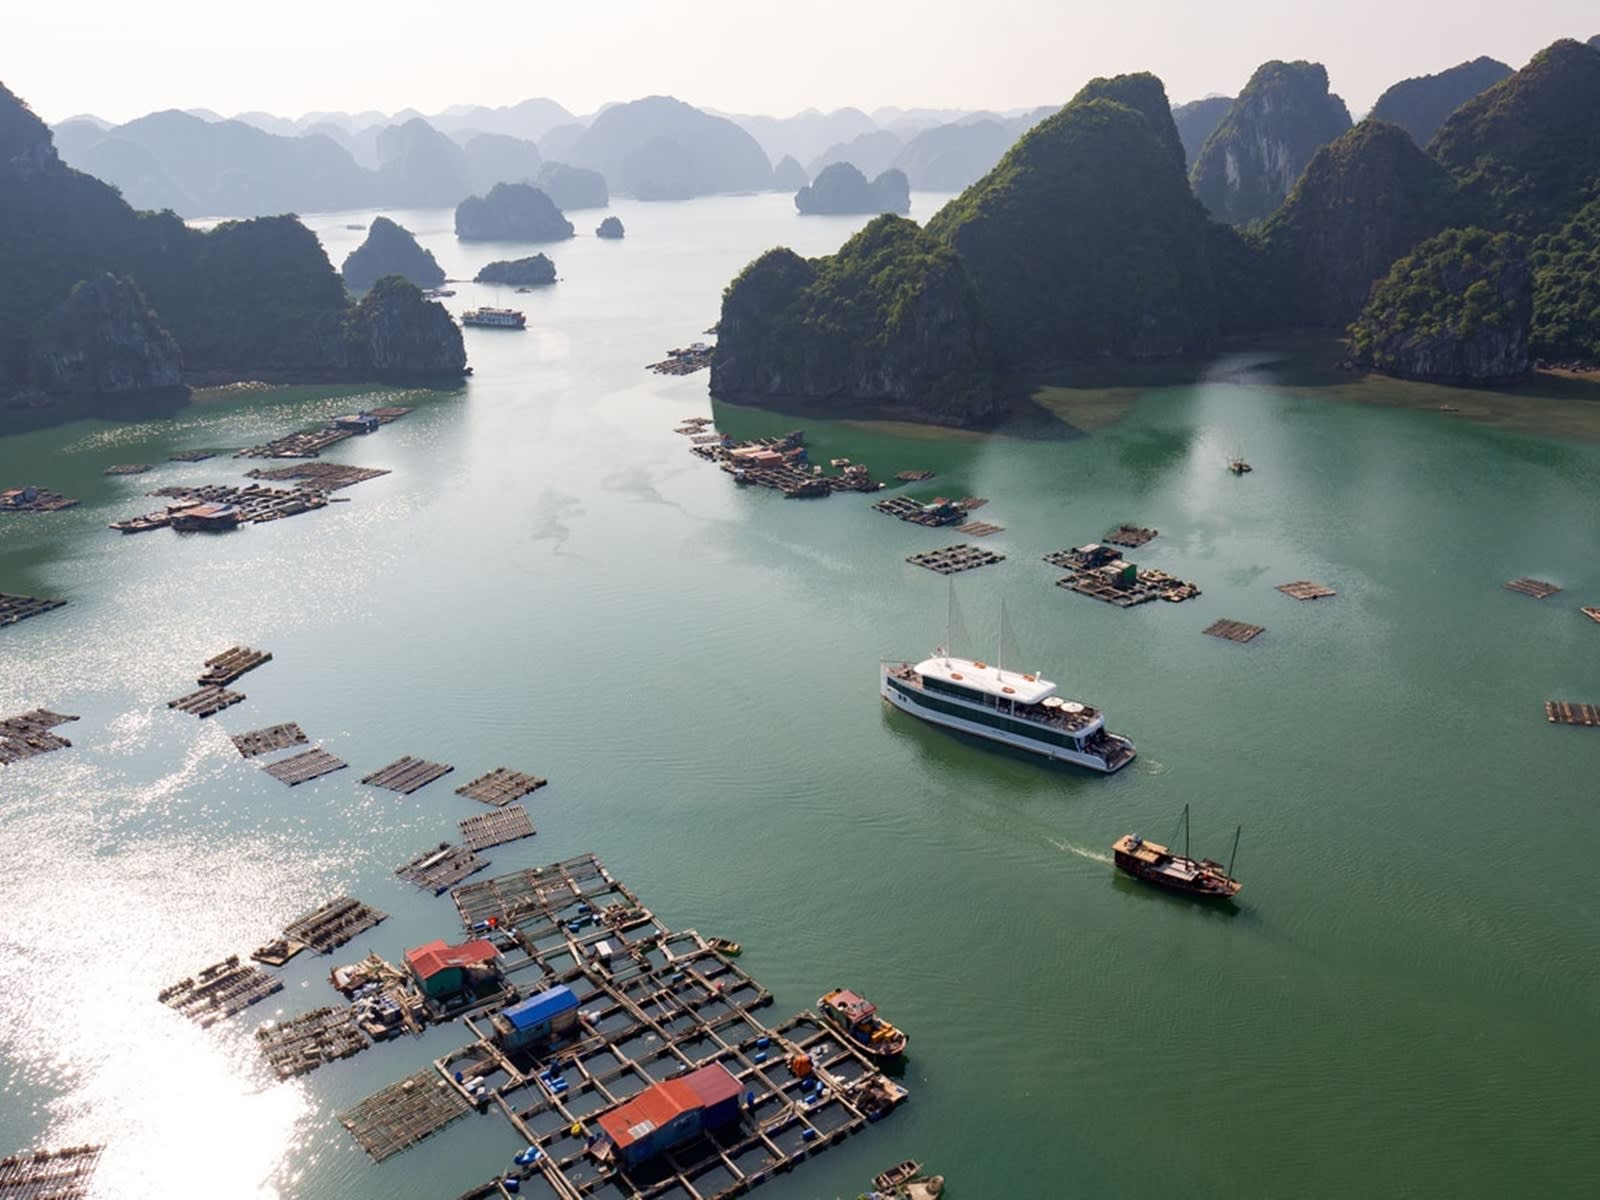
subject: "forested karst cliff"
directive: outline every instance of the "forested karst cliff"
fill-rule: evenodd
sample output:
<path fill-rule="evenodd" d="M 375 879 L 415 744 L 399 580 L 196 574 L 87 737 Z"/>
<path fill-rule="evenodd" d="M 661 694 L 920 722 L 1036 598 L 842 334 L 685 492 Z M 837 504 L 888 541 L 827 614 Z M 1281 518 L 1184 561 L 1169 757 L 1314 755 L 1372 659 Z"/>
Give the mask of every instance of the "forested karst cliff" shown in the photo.
<path fill-rule="evenodd" d="M 1438 73 L 1408 79 L 1392 85 L 1380 97 L 1369 114 L 1370 118 L 1385 121 L 1404 129 L 1420 147 L 1425 147 L 1442 124 L 1457 108 L 1513 73 L 1511 67 L 1490 57 L 1484 56 Z"/>

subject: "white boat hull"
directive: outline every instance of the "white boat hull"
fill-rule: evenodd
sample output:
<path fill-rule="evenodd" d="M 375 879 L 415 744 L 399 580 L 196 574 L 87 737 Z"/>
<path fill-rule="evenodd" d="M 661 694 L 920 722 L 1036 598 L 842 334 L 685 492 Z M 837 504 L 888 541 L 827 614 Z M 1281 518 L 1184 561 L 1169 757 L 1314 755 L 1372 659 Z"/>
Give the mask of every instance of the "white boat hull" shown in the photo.
<path fill-rule="evenodd" d="M 1131 760 L 1131 756 L 1112 767 L 1099 756 L 1050 744 L 1013 731 L 1001 729 L 939 711 L 931 707 L 917 703 L 916 699 L 891 686 L 887 668 L 880 668 L 880 692 L 884 700 L 899 710 L 930 723 L 1035 754 L 1049 760 L 1067 763 L 1109 775 Z"/>

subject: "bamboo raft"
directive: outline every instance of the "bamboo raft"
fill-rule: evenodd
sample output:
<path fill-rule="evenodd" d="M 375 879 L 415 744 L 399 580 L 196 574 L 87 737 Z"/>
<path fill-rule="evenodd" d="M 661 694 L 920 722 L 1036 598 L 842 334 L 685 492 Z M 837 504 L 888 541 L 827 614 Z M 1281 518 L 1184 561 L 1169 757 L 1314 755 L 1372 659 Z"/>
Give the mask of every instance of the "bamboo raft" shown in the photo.
<path fill-rule="evenodd" d="M 935 477 L 935 472 L 931 470 L 920 470 L 906 470 L 898 472 L 894 475 L 895 480 L 902 482 L 921 482 Z"/>
<path fill-rule="evenodd" d="M 272 481 L 301 481 L 318 491 L 331 492 L 389 474 L 390 470 L 358 467 L 344 464 L 318 461 L 301 463 L 275 468 L 256 468 L 245 473 L 250 478 Z"/>
<path fill-rule="evenodd" d="M 346 763 L 327 751 L 317 748 L 265 765 L 262 770 L 290 787 L 311 781 L 346 767 Z"/>
<path fill-rule="evenodd" d="M 56 726 L 80 719 L 74 715 L 59 714 L 43 709 L 37 709 L 10 718 L 0 719 L 0 765 L 11 765 L 37 755 L 71 747 L 70 741 L 51 732 Z"/>
<path fill-rule="evenodd" d="M 1130 548 L 1139 548 L 1155 538 L 1158 534 L 1158 530 L 1132 526 L 1124 524 L 1104 535 L 1102 542 Z"/>
<path fill-rule="evenodd" d="M 961 572 L 1003 561 L 1006 556 L 965 544 L 955 545 L 910 556 L 905 561 L 945 575 Z"/>
<path fill-rule="evenodd" d="M 987 536 L 1003 531 L 1004 527 L 1000 525 L 981 521 L 971 521 L 955 526 L 955 529 L 970 536 Z"/>
<path fill-rule="evenodd" d="M 252 951 L 250 955 L 251 959 L 269 966 L 281 967 L 301 952 L 307 948 L 304 944 L 285 937 L 281 937 Z"/>
<path fill-rule="evenodd" d="M 285 937 L 325 954 L 345 944 L 364 931 L 377 925 L 387 918 L 387 914 L 348 897 L 339 897 L 298 918 L 287 926 L 284 932 Z"/>
<path fill-rule="evenodd" d="M 1302 601 L 1333 596 L 1337 594 L 1335 590 L 1320 584 L 1309 581 L 1298 581 L 1276 586 L 1276 589 L 1288 596 Z"/>
<path fill-rule="evenodd" d="M 375 1161 L 382 1161 L 435 1133 L 472 1111 L 472 1105 L 461 1091 L 430 1067 L 396 1083 L 365 1099 L 351 1109 L 337 1115 L 339 1119 Z"/>
<path fill-rule="evenodd" d="M 429 762 L 408 756 L 404 757 L 362 778 L 361 783 L 376 786 L 405 795 L 409 795 L 453 770 L 453 766 Z"/>
<path fill-rule="evenodd" d="M 196 975 L 158 993 L 160 1002 L 205 1027 L 232 1015 L 282 989 L 282 981 L 252 966 L 241 963 L 236 955 L 205 968 Z"/>
<path fill-rule="evenodd" d="M 268 1022 L 257 1029 L 255 1036 L 258 1047 L 280 1079 L 292 1078 L 309 1072 L 322 1065 L 354 1056 L 372 1044 L 360 1027 L 353 1008 L 324 1006 L 281 1022 Z"/>
<path fill-rule="evenodd" d="M 482 850 L 535 835 L 536 831 L 524 805 L 514 804 L 497 810 L 462 819 L 459 826 L 464 843 L 472 850 Z"/>
<path fill-rule="evenodd" d="M 121 464 L 109 467 L 103 472 L 107 476 L 128 476 L 146 473 L 152 469 L 151 464 Z"/>
<path fill-rule="evenodd" d="M 1526 577 L 1522 577 L 1508 582 L 1503 586 L 1507 589 L 1542 600 L 1563 590 L 1558 586 L 1549 582 Z"/>
<path fill-rule="evenodd" d="M 465 879 L 490 865 L 488 861 L 479 857 L 472 848 L 456 846 L 442 841 L 437 847 L 396 868 L 395 873 L 399 878 L 435 895 L 440 895 Z"/>
<path fill-rule="evenodd" d="M 36 1150 L 0 1158 L 0 1200 L 86 1200 L 103 1149 L 102 1145 L 83 1145 L 52 1150 Z"/>
<path fill-rule="evenodd" d="M 1223 619 L 1215 622 L 1203 631 L 1207 635 L 1241 643 L 1248 642 L 1266 630 L 1264 627 L 1237 621 Z"/>
<path fill-rule="evenodd" d="M 383 425 L 387 425 L 414 411 L 413 407 L 401 406 L 381 406 L 364 410 L 364 414 L 375 418 Z"/>
<path fill-rule="evenodd" d="M 167 706 L 204 719 L 246 699 L 246 695 L 216 686 L 205 686 L 194 692 L 168 702 Z"/>
<path fill-rule="evenodd" d="M 76 505 L 79 500 L 37 487 L 31 489 L 34 493 L 33 499 L 23 499 L 24 489 L 17 489 L 0 492 L 0 512 L 18 512 L 39 513 L 60 511 Z"/>
<path fill-rule="evenodd" d="M 1566 701 L 1546 701 L 1545 708 L 1548 722 L 1591 727 L 1600 726 L 1600 706 Z"/>
<path fill-rule="evenodd" d="M 546 785 L 548 781 L 543 778 L 502 767 L 495 769 L 463 786 L 456 789 L 456 793 L 487 804 L 502 807 L 531 793 Z"/>
<path fill-rule="evenodd" d="M 234 735 L 231 740 L 243 758 L 249 758 L 299 745 L 308 744 L 309 739 L 297 723 L 287 723 Z"/>
<path fill-rule="evenodd" d="M 273 659 L 271 653 L 236 646 L 205 660 L 204 665 L 207 669 L 196 681 L 202 687 L 222 687 L 235 681 L 249 671 Z"/>
<path fill-rule="evenodd" d="M 11 594 L 0 593 L 0 628 L 61 607 L 68 603 L 64 600 L 40 598 Z"/>

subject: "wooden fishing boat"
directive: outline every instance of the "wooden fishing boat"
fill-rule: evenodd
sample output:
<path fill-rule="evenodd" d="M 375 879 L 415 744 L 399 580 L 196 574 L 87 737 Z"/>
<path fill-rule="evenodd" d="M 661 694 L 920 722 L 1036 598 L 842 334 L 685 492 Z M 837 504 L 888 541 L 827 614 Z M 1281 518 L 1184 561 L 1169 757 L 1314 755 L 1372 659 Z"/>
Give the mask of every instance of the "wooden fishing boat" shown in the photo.
<path fill-rule="evenodd" d="M 1183 812 L 1184 853 L 1180 855 L 1166 847 L 1146 840 L 1137 834 L 1128 834 L 1118 839 L 1112 846 L 1115 866 L 1126 874 L 1188 896 L 1204 899 L 1232 899 L 1243 887 L 1232 875 L 1241 829 L 1236 829 L 1233 853 L 1226 868 L 1213 860 L 1192 858 L 1189 853 L 1189 806 L 1185 805 Z"/>
<path fill-rule="evenodd" d="M 855 992 L 845 989 L 836 989 L 819 998 L 819 1010 L 824 1020 L 850 1039 L 860 1049 L 881 1062 L 891 1061 L 904 1053 L 908 1042 L 907 1035 L 878 1015 L 876 1007 Z"/>
<path fill-rule="evenodd" d="M 721 937 L 712 937 L 707 939 L 707 943 L 711 948 L 728 957 L 738 957 L 742 952 L 742 943 Z"/>
<path fill-rule="evenodd" d="M 914 1160 L 905 1160 L 874 1177 L 873 1186 L 877 1191 L 888 1191 L 915 1178 L 921 1173 L 922 1165 Z"/>

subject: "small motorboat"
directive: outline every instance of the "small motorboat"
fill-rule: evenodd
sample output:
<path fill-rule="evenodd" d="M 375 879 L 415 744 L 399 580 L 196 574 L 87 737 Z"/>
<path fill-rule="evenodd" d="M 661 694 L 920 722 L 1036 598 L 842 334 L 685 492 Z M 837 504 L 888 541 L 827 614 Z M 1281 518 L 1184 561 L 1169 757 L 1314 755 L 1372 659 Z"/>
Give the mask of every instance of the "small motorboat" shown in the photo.
<path fill-rule="evenodd" d="M 721 937 L 712 937 L 707 939 L 707 944 L 714 950 L 728 957 L 738 957 L 742 952 L 742 943 Z"/>

